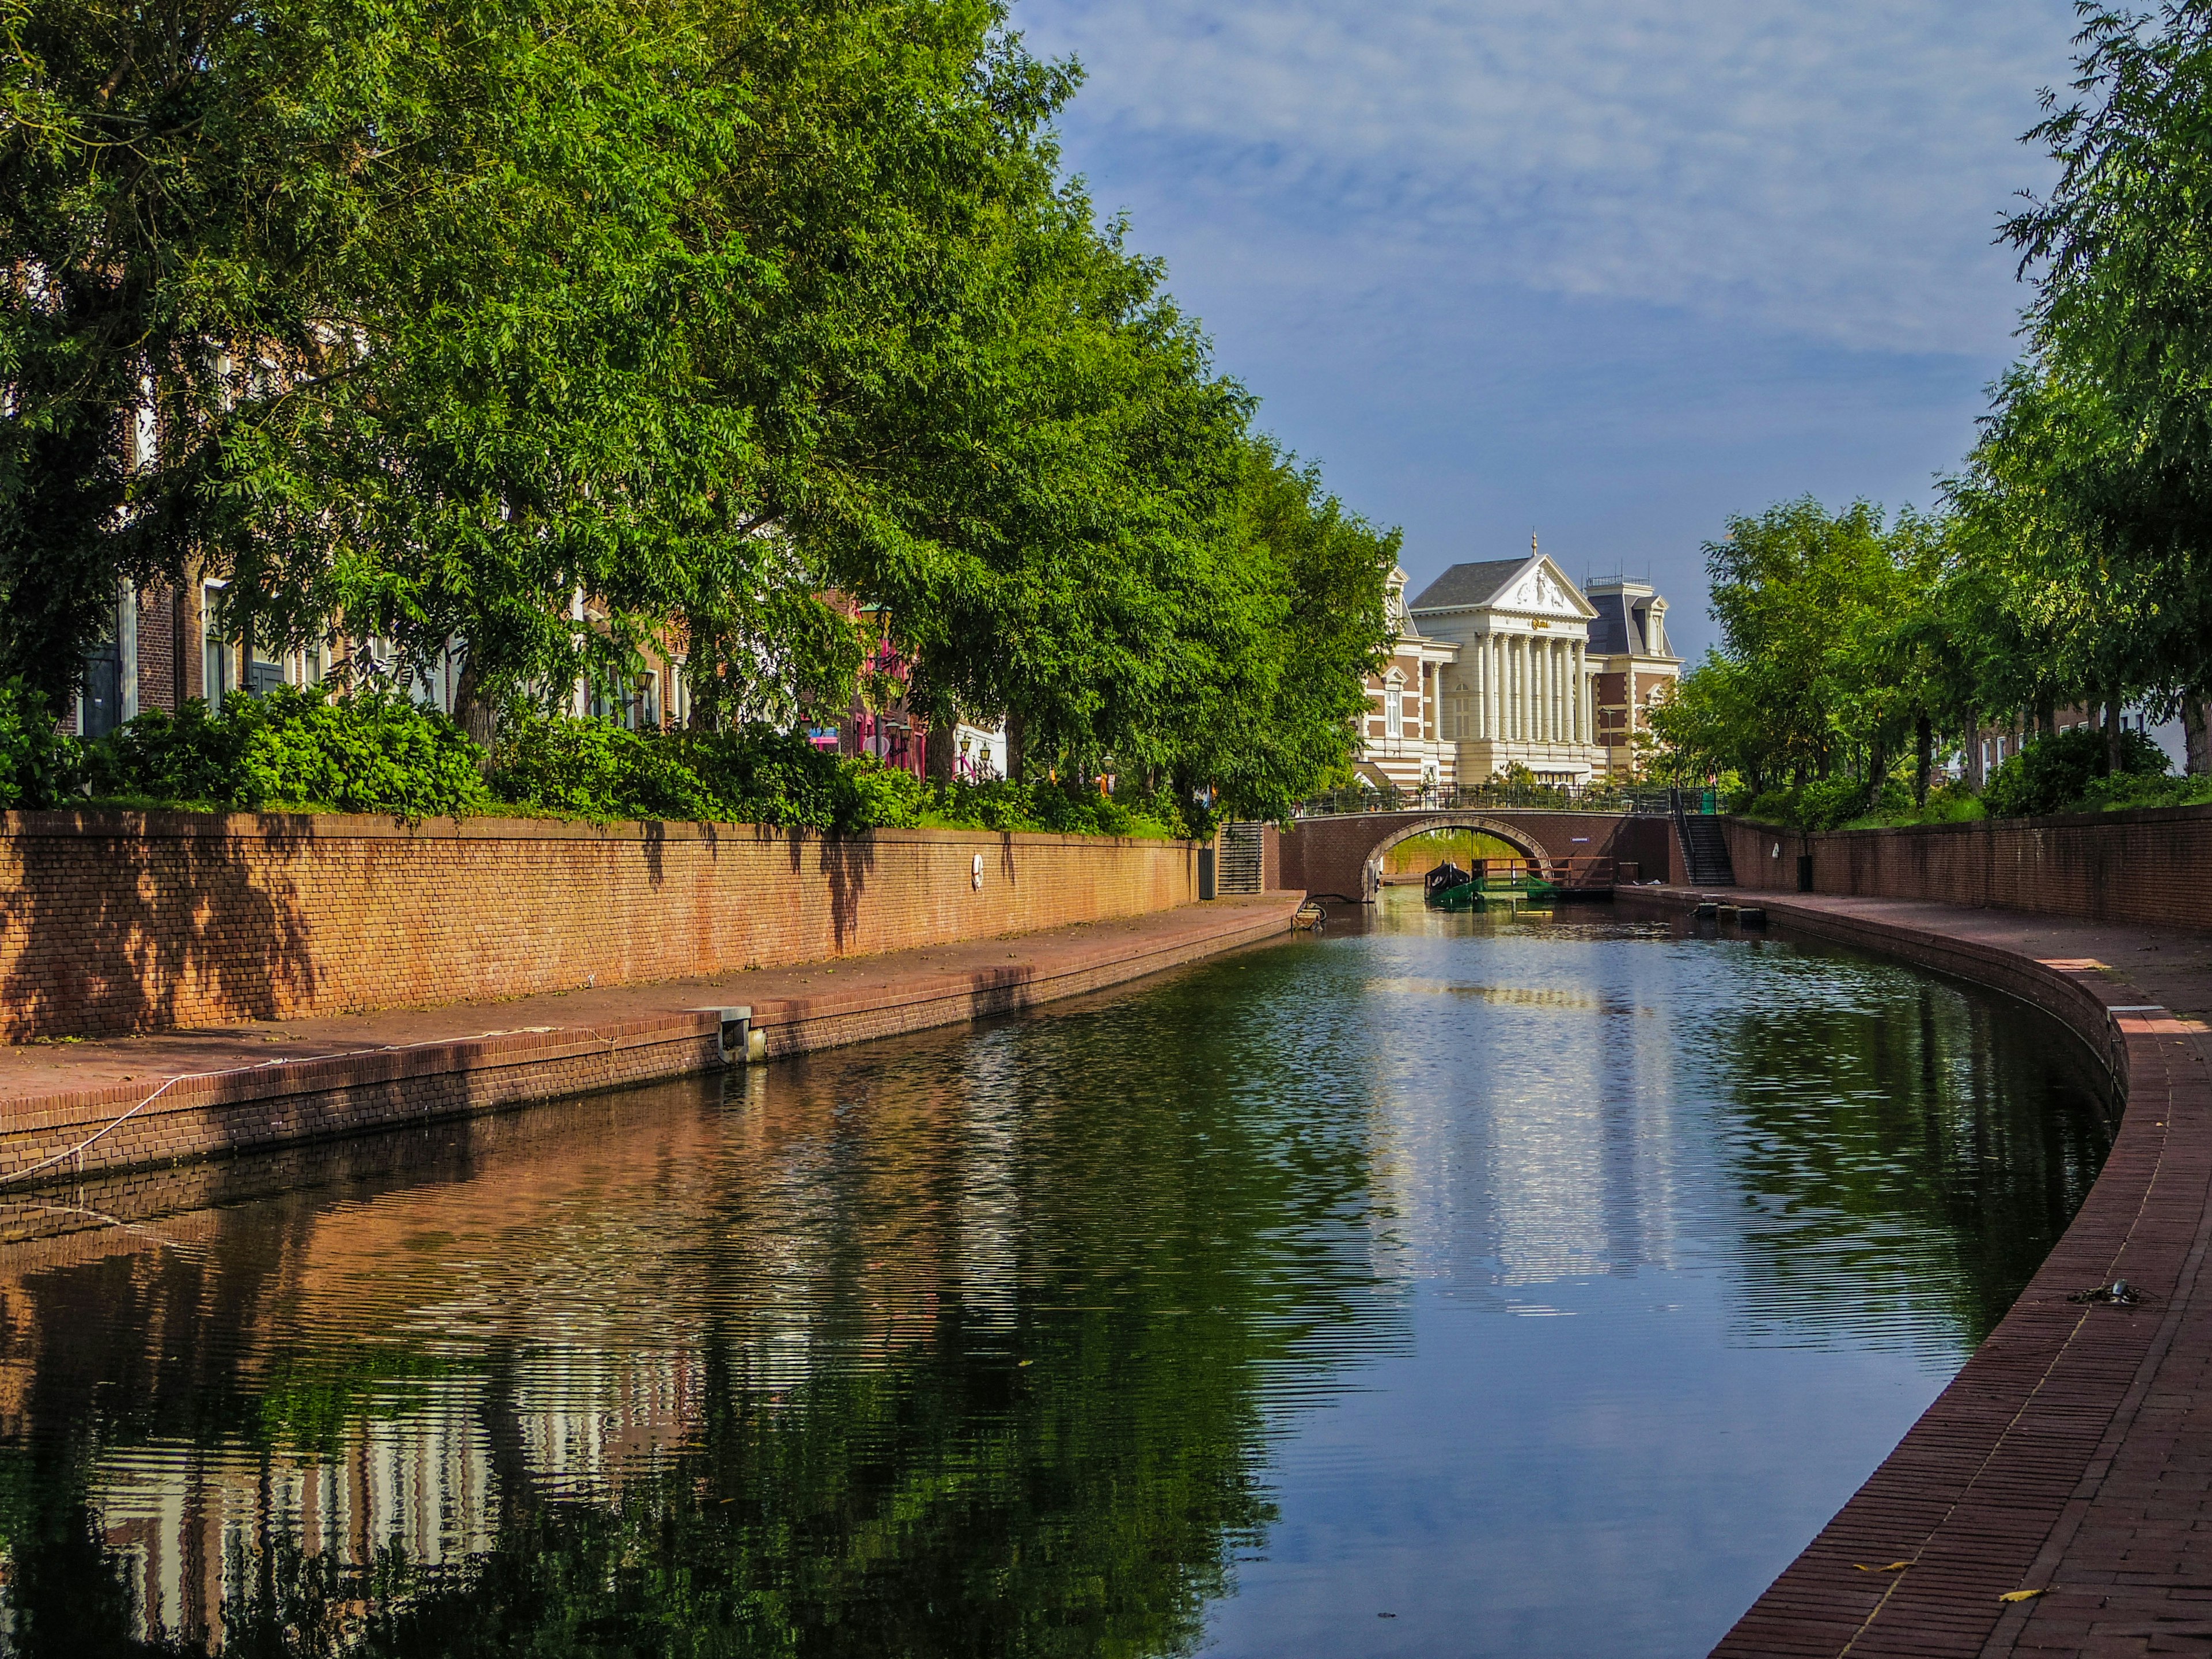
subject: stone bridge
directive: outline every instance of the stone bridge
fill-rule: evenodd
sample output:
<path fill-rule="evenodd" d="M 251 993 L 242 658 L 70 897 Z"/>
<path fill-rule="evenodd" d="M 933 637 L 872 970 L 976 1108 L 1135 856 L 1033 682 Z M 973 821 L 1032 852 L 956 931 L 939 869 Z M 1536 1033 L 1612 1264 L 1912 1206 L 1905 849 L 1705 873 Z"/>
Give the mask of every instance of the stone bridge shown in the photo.
<path fill-rule="evenodd" d="M 1387 852 L 1404 840 L 1434 830 L 1465 828 L 1496 837 L 1553 871 L 1573 858 L 1612 858 L 1622 880 L 1686 881 L 1677 837 L 1669 817 L 1622 813 L 1509 809 L 1431 809 L 1308 817 L 1298 820 L 1280 837 L 1280 879 L 1283 888 L 1352 902 L 1372 902 Z"/>

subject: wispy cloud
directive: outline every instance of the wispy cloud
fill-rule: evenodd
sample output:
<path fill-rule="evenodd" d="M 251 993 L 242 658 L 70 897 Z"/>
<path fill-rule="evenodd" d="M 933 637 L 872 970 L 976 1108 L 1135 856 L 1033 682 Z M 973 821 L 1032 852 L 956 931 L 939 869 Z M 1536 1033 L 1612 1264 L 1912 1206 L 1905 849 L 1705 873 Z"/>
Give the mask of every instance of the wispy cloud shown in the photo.
<path fill-rule="evenodd" d="M 2034 91 L 2062 73 L 2072 8 L 2063 0 L 1554 0 L 1542 7 L 1468 0 L 1405 0 L 1389 7 L 1328 0 L 1021 0 L 1014 20 L 1039 50 L 1080 57 L 1093 76 L 1070 122 L 1076 162 L 1097 173 L 1108 205 L 1117 185 L 1145 179 L 1146 210 L 1259 253 L 1280 280 L 1285 254 L 1300 268 L 1449 267 L 1462 284 L 1661 303 L 1866 349 L 1998 350 L 2010 326 L 2009 260 L 1990 238 L 2014 191 L 2043 177 L 2036 158 L 2015 142 L 2035 115 Z"/>
<path fill-rule="evenodd" d="M 1532 525 L 1574 570 L 1648 569 L 1676 599 L 1677 641 L 1703 647 L 1701 544 L 1733 514 L 1802 494 L 1923 502 L 1964 452 L 2024 300 L 1994 231 L 2021 188 L 2043 183 L 2045 164 L 2017 139 L 2037 116 L 2036 92 L 2068 76 L 2071 0 L 1015 0 L 1014 23 L 1042 53 L 1081 58 L 1091 79 L 1064 121 L 1068 165 L 1089 177 L 1101 208 L 1131 210 L 1135 246 L 1168 256 L 1172 287 L 1214 333 L 1224 368 L 1264 394 L 1263 423 L 1327 468 L 1347 501 L 1407 531 L 1407 566 L 1419 581 L 1455 558 L 1495 556 L 1524 545 Z"/>

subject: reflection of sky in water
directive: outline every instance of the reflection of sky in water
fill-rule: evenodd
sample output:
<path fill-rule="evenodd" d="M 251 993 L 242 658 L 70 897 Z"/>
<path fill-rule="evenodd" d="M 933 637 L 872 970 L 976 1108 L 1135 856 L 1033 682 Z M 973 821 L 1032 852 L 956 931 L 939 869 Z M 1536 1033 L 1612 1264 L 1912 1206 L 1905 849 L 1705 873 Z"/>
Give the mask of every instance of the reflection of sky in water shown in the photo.
<path fill-rule="evenodd" d="M 2070 1058 L 2020 1009 L 1893 968 L 1771 944 L 1684 940 L 1577 914 L 1511 925 L 1434 915 L 1393 892 L 1379 925 L 1231 959 L 1042 1018 L 869 1046 L 699 1089 L 605 1099 L 328 1152 L 321 1184 L 0 1251 L 0 1455 L 40 1459 L 5 1535 L 53 1535 L 81 1495 L 108 1567 L 137 1600 L 111 1620 L 119 1637 L 224 1630 L 264 1582 L 272 1539 L 356 1571 L 399 1552 L 434 1653 L 484 1606 L 526 1623 L 543 1555 L 582 1602 L 558 1614 L 611 1650 L 643 1650 L 593 1586 L 647 1559 L 660 1583 L 748 1573 L 795 1622 L 774 1640 L 718 1637 L 732 1652 L 1176 1651 L 1203 1640 L 1221 1654 L 1660 1654 L 1702 1650 L 1875 1464 L 2031 1273 L 2095 1168 L 2094 1114 L 2050 1079 Z M 85 1618 L 82 1583 L 11 1543 L 12 1652 L 71 1653 L 37 1613 Z M 611 1566 L 580 1565 L 623 1516 Z"/>
<path fill-rule="evenodd" d="M 1926 1206 L 1947 1185 L 1930 1146 L 1964 1152 L 1966 1185 L 2019 1182 L 2010 1208 L 1952 1205 L 1949 1218 L 1996 1227 L 2049 1214 L 2044 1182 L 2056 1179 L 2068 1213 L 2094 1173 L 2099 1140 L 2089 1098 L 2066 1082 L 2063 1108 L 2045 1115 L 2049 1069 L 2071 1079 L 2084 1058 L 2010 1005 L 1889 967 L 1765 942 L 1675 940 L 1656 929 L 1626 949 L 1573 913 L 1514 927 L 1389 911 L 1412 895 L 1386 893 L 1384 930 L 1337 941 L 1360 965 L 1343 980 L 1376 1033 L 1370 1096 L 1378 1189 L 1378 1270 L 1413 1280 L 1414 1352 L 1367 1367 L 1334 1409 L 1300 1419 L 1270 1469 L 1283 1517 L 1238 1568 L 1238 1595 L 1213 1610 L 1211 1652 L 1553 1655 L 1701 1653 L 1894 1444 L 1983 1334 L 1963 1308 L 2003 1305 L 2048 1243 L 2018 1237 L 2013 1278 L 1991 1289 L 1985 1261 Z"/>

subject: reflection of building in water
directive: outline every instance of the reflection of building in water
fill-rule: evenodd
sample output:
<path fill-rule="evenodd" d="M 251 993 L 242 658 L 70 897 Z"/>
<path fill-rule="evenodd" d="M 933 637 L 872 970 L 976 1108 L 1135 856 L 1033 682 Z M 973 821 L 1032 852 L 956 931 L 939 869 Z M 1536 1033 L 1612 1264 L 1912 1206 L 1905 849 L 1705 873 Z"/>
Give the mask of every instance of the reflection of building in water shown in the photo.
<path fill-rule="evenodd" d="M 1519 1286 L 1674 1263 L 1679 1138 L 1666 1028 L 1619 978 L 1634 965 L 1620 954 L 1589 956 L 1589 979 L 1570 979 L 1576 957 L 1547 951 L 1540 986 L 1381 976 L 1367 987 L 1377 1057 L 1376 1175 L 1392 1194 L 1393 1234 L 1409 1272 L 1473 1285 Z M 1510 978 L 1514 954 L 1500 955 L 1500 978 Z"/>
<path fill-rule="evenodd" d="M 358 1203 L 301 1206 L 278 1218 L 216 1210 L 139 1227 L 113 1227 L 0 1250 L 0 1431 L 18 1440 L 34 1429 L 38 1364 L 93 1302 L 135 1309 L 139 1352 L 121 1362 L 154 1377 L 172 1352 L 219 1350 L 232 1370 L 222 1388 L 258 1403 L 267 1443 L 164 1440 L 100 1447 L 92 1455 L 85 1495 L 100 1534 L 131 1580 L 140 1639 L 223 1640 L 223 1607 L 252 1593 L 272 1543 L 359 1569 L 394 1551 L 419 1567 L 453 1566 L 489 1548 L 517 1487 L 566 1496 L 605 1493 L 701 1430 L 705 1375 L 698 1320 L 670 1316 L 699 1273 L 700 1224 L 720 1144 L 708 1133 L 690 1146 L 617 1146 L 597 1169 L 530 1159 L 494 1181 L 433 1183 Z M 768 1289 L 793 1305 L 790 1318 L 757 1322 L 769 1333 L 803 1328 L 802 1305 L 819 1309 L 823 1292 L 793 1264 Z M 769 1226 L 754 1235 L 788 1249 L 790 1236 Z"/>
<path fill-rule="evenodd" d="M 365 1568 L 392 1552 L 418 1568 L 454 1565 L 490 1548 L 498 1522 L 495 1438 L 513 1447 L 506 1474 L 559 1493 L 605 1492 L 659 1449 L 688 1436 L 698 1425 L 698 1366 L 690 1354 L 628 1355 L 594 1371 L 591 1356 L 568 1350 L 548 1367 L 532 1364 L 515 1381 L 512 1413 L 505 1413 L 484 1379 L 468 1376 L 410 1402 L 404 1415 L 356 1418 L 343 1424 L 336 1446 L 320 1454 L 234 1445 L 216 1449 L 172 1442 L 102 1449 L 88 1485 L 88 1498 L 104 1540 L 134 1581 L 140 1639 L 223 1634 L 222 1608 L 250 1593 L 261 1549 L 272 1536 L 346 1568 Z"/>

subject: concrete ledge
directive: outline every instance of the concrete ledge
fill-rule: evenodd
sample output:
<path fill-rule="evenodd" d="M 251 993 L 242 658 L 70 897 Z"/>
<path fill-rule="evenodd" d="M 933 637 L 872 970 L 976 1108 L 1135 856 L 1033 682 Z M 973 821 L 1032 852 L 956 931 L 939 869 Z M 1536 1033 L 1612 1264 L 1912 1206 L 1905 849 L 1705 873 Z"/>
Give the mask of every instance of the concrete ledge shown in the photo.
<path fill-rule="evenodd" d="M 78 1177 L 363 1133 L 696 1073 L 720 1066 L 715 1006 L 748 1005 L 771 1058 L 1025 1009 L 1144 976 L 1286 933 L 1299 895 L 1268 894 L 1026 935 L 720 978 L 337 1020 L 306 1020 L 46 1050 L 63 1085 L 40 1087 L 36 1075 L 0 1081 L 0 1188 L 10 1193 Z"/>
<path fill-rule="evenodd" d="M 2212 1398 L 2191 1449 L 2145 1409 L 2165 1389 L 2197 1387 L 2212 1352 L 2212 1321 L 2191 1302 L 2205 1252 L 2212 1184 L 2212 1099 L 2197 1021 L 2177 1016 L 2116 963 L 2123 951 L 2160 952 L 2169 934 L 1907 902 L 1760 893 L 1771 923 L 1811 936 L 1862 947 L 2000 988 L 2052 1013 L 2106 1060 L 2126 1104 L 2109 1158 L 2081 1209 L 2012 1310 L 1882 1465 L 1714 1650 L 1727 1656 L 2160 1652 L 2155 1635 L 2199 1632 L 2182 1651 L 2204 1651 L 2203 1596 L 2212 1595 L 2212 1536 L 2193 1530 L 2212 1520 Z M 1681 915 L 1701 896 L 1692 889 L 1643 888 L 1618 896 L 1631 914 Z M 2148 1293 L 2137 1307 L 2086 1305 L 2069 1297 L 2121 1277 Z M 2022 1589 L 2046 1592 L 2017 1603 L 1998 1599 Z M 1895 1573 L 1862 1570 L 1910 1562 Z"/>

